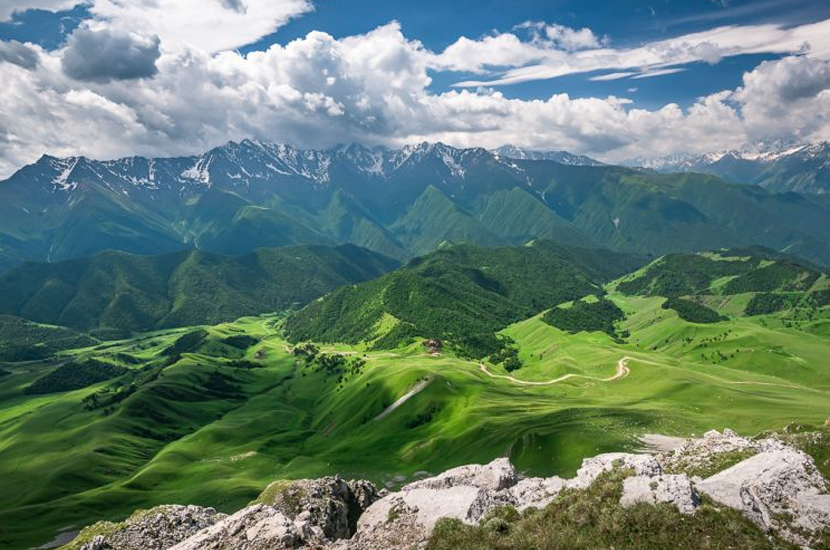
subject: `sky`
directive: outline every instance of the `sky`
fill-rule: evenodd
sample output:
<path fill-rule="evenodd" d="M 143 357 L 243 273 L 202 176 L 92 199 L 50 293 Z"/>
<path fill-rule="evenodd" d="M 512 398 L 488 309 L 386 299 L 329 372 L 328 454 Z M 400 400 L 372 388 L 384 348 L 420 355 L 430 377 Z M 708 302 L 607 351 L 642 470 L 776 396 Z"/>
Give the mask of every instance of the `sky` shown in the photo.
<path fill-rule="evenodd" d="M 354 142 L 394 147 L 421 141 L 441 141 L 458 147 L 514 145 L 537 150 L 567 150 L 613 162 L 645 157 L 699 153 L 771 143 L 830 140 L 830 2 L 819 0 L 272 0 L 0 0 L 0 178 L 43 155 L 105 157 L 192 155 L 230 141 L 251 138 L 283 142 L 309 149 Z"/>

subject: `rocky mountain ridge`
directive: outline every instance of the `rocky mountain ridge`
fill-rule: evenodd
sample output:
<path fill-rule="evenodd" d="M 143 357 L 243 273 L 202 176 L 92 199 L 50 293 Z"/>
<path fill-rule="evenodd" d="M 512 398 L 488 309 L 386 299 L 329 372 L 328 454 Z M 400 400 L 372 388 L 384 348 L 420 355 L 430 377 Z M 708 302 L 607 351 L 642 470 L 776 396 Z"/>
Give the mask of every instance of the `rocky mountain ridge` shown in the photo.
<path fill-rule="evenodd" d="M 283 144 L 246 140 L 190 157 L 149 159 L 136 157 L 108 161 L 44 157 L 0 183 L 0 271 L 27 261 L 52 262 L 89 256 L 107 249 L 139 254 L 156 254 L 192 248 L 229 255 L 245 254 L 258 248 L 314 244 L 355 244 L 403 261 L 433 251 L 441 244 L 466 242 L 487 246 L 519 246 L 536 239 L 551 239 L 562 244 L 655 255 L 667 253 L 759 244 L 830 264 L 830 203 L 827 196 L 800 194 L 781 195 L 699 174 L 667 175 L 570 159 L 522 160 L 478 148 L 460 149 L 437 143 L 424 143 L 393 150 L 352 145 L 324 151 L 303 151 Z M 528 152 L 512 151 L 514 157 L 538 158 Z"/>
<path fill-rule="evenodd" d="M 147 190 L 176 189 L 183 192 L 190 186 L 209 187 L 217 181 L 229 181 L 234 185 L 250 185 L 253 181 L 274 180 L 288 176 L 302 178 L 317 186 L 329 183 L 337 170 L 345 170 L 386 180 L 399 170 L 428 158 L 435 158 L 453 177 L 465 176 L 465 164 L 473 157 L 488 156 L 512 170 L 517 170 L 511 160 L 545 160 L 573 166 L 602 166 L 600 162 L 587 157 L 562 151 L 547 152 L 531 151 L 512 146 L 505 146 L 491 151 L 481 148 L 457 148 L 441 143 L 422 142 L 397 149 L 350 144 L 323 150 L 299 149 L 285 143 L 246 139 L 239 142 L 231 142 L 196 156 L 165 158 L 130 157 L 100 161 L 81 156 L 61 158 L 45 155 L 33 165 L 44 170 L 56 191 L 72 192 L 89 176 L 94 175 L 110 184 L 137 187 Z"/>
<path fill-rule="evenodd" d="M 523 478 L 504 457 L 485 465 L 470 465 L 451 469 L 435 477 L 415 481 L 390 494 L 365 481 L 345 481 L 339 478 L 275 482 L 251 505 L 227 517 L 212 509 L 189 506 L 164 506 L 141 512 L 118 524 L 102 522 L 86 528 L 65 550 L 185 550 L 233 548 L 255 550 L 294 548 L 336 550 L 406 550 L 425 547 L 440 523 L 453 520 L 473 526 L 484 522 L 500 528 L 493 513 L 508 507 L 519 512 L 543 508 L 564 494 L 585 491 L 600 480 L 615 475 L 622 481 L 619 507 L 668 505 L 690 519 L 705 507 L 724 507 L 736 510 L 769 536 L 807 549 L 816 543 L 825 545 L 830 529 L 830 496 L 827 484 L 810 456 L 775 438 L 749 440 L 727 430 L 682 442 L 671 450 L 655 453 L 609 453 L 586 459 L 574 478 Z"/>

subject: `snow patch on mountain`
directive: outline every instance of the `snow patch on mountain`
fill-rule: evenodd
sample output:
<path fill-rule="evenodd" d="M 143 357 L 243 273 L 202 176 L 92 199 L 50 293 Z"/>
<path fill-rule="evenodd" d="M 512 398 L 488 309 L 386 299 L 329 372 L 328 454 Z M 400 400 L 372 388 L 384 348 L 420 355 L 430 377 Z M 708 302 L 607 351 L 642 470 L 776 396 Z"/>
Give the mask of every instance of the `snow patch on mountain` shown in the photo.
<path fill-rule="evenodd" d="M 59 169 L 60 173 L 52 180 L 52 183 L 63 191 L 69 191 L 74 190 L 77 186 L 77 182 L 70 182 L 69 179 L 71 175 L 78 163 L 79 159 L 75 158 L 57 159 L 58 158 L 52 160 L 53 167 Z"/>

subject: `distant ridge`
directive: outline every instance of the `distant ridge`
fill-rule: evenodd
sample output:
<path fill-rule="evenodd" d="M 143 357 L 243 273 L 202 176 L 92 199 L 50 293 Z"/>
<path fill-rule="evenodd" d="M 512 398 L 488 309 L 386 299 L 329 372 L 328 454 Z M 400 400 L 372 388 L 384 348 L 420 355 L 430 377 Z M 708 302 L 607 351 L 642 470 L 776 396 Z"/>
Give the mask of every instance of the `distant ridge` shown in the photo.
<path fill-rule="evenodd" d="M 773 192 L 787 192 L 792 191 L 806 193 L 825 194 L 830 192 L 830 142 L 819 142 L 808 144 L 778 143 L 769 145 L 761 144 L 741 149 L 714 152 L 701 155 L 678 155 L 638 160 L 631 163 L 665 173 L 676 172 L 694 172 L 711 174 L 739 183 L 759 185 Z"/>
<path fill-rule="evenodd" d="M 491 152 L 500 157 L 522 160 L 541 160 L 552 161 L 571 166 L 602 166 L 606 164 L 587 156 L 574 154 L 566 151 L 541 151 L 525 149 L 511 145 L 506 145 L 493 150 Z"/>
<path fill-rule="evenodd" d="M 290 145 L 252 140 L 228 143 L 196 156 L 152 159 L 135 157 L 106 161 L 45 156 L 0 183 L 0 272 L 25 261 L 55 262 L 115 250 L 138 254 L 156 254 L 192 248 L 227 255 L 244 254 L 263 247 L 354 244 L 403 261 L 432 251 L 442 243 L 470 243 L 488 246 L 516 246 L 538 238 L 572 246 L 603 247 L 622 252 L 651 255 L 760 244 L 830 265 L 830 195 L 780 195 L 698 174 L 674 175 L 600 164 L 591 159 L 563 153 L 533 153 L 513 147 L 496 153 L 480 148 L 459 149 L 440 143 L 422 143 L 397 149 L 348 145 L 321 151 L 296 149 Z"/>
<path fill-rule="evenodd" d="M 30 262 L 0 275 L 0 312 L 42 323 L 61 325 L 111 336 L 119 336 L 132 332 L 227 321 L 246 315 L 278 311 L 299 307 L 343 285 L 370 280 L 398 266 L 397 262 L 385 256 L 351 245 L 337 247 L 301 246 L 259 250 L 243 256 L 230 257 L 193 250 L 153 256 L 139 256 L 109 250 L 88 258 L 50 264 Z"/>

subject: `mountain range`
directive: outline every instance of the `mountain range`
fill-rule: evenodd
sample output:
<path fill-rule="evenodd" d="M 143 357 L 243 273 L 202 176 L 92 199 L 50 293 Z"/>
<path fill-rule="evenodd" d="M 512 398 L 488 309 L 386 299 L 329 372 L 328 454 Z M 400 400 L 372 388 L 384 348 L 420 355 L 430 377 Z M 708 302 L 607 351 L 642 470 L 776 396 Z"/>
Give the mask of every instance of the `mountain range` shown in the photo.
<path fill-rule="evenodd" d="M 486 246 L 520 245 L 535 239 L 549 239 L 565 245 L 610 248 L 617 251 L 648 255 L 758 244 L 793 253 L 823 264 L 830 264 L 830 196 L 792 193 L 780 194 L 700 174 L 667 174 L 605 165 L 571 156 L 569 162 L 520 158 L 534 155 L 518 150 L 457 149 L 443 144 L 422 143 L 396 150 L 351 145 L 323 151 L 301 150 L 283 144 L 246 140 L 229 143 L 198 156 L 158 159 L 134 157 L 108 161 L 45 156 L 0 183 L 0 271 L 27 261 L 51 262 L 86 256 L 110 249 L 139 254 L 156 254 L 191 248 L 222 254 L 243 254 L 262 247 L 314 244 L 355 244 L 403 261 L 431 251 L 443 243 L 469 242 Z"/>
<path fill-rule="evenodd" d="M 741 149 L 722 151 L 699 155 L 678 155 L 635 161 L 634 164 L 666 173 L 673 172 L 691 172 L 711 174 L 738 183 L 758 185 L 774 192 L 794 192 L 823 194 L 830 192 L 830 141 L 810 144 L 776 144 L 772 146 L 758 145 Z"/>

